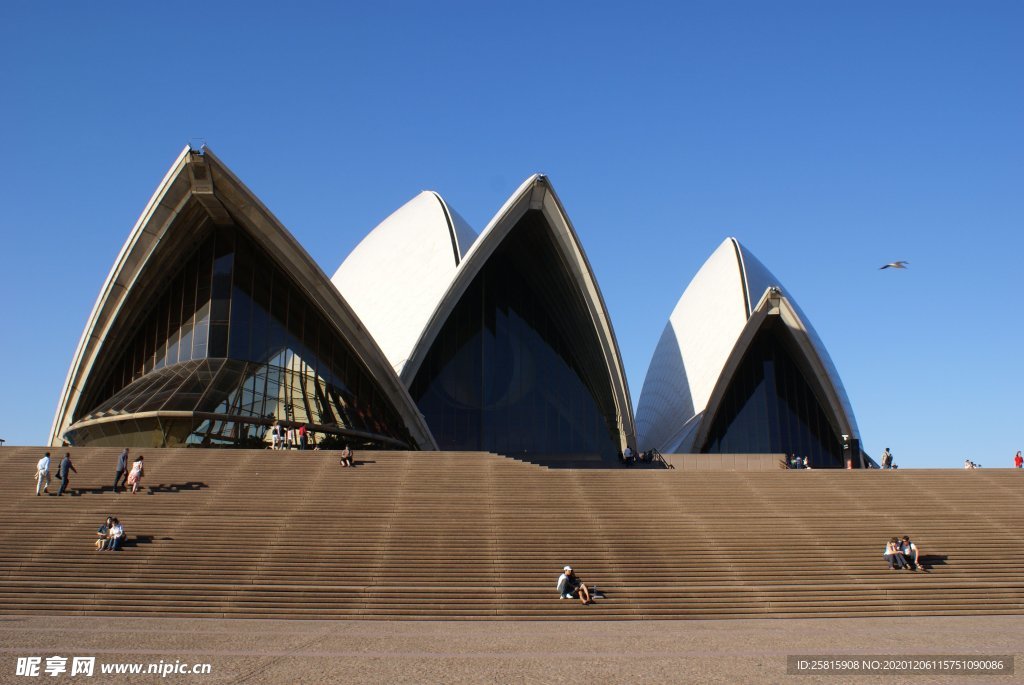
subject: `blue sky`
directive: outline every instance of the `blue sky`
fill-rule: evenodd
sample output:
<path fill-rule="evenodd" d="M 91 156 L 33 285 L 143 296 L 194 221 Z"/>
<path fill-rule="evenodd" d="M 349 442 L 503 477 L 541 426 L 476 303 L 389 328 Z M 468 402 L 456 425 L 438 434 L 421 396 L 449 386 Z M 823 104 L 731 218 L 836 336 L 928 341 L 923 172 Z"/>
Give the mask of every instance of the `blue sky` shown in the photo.
<path fill-rule="evenodd" d="M 634 401 L 665 320 L 691 277 L 726 235 L 737 236 L 787 285 L 824 339 L 851 396 L 866 446 L 874 456 L 889 445 L 903 466 L 958 466 L 968 456 L 987 466 L 1008 465 L 1014 451 L 1024 448 L 1021 294 L 1024 210 L 1024 4 L 1016 2 L 705 2 L 644 4 L 598 3 L 4 3 L 0 11 L 0 51 L 5 162 L 0 168 L 4 332 L 0 338 L 0 437 L 12 444 L 42 444 L 78 337 L 117 251 L 168 166 L 189 139 L 204 139 L 280 219 L 330 274 L 371 227 L 422 189 L 436 189 L 479 230 L 526 176 L 549 173 L 592 261 L 615 325 Z M 912 262 L 906 273 L 877 270 L 895 258 Z"/>

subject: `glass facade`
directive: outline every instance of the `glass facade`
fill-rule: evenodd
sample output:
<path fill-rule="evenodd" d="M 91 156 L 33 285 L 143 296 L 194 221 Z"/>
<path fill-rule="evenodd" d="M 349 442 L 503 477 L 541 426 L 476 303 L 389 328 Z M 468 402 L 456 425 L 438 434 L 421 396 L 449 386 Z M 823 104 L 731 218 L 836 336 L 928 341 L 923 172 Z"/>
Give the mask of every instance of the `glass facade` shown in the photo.
<path fill-rule="evenodd" d="M 482 268 L 448 318 L 419 369 L 410 390 L 442 450 L 486 450 L 509 454 L 596 454 L 616 460 L 619 443 L 614 399 L 599 341 L 583 296 L 575 286 L 540 212 L 529 211 Z"/>
<path fill-rule="evenodd" d="M 842 467 L 842 443 L 825 410 L 794 359 L 795 344 L 782 323 L 772 322 L 758 333 L 727 390 L 710 431 L 707 444 L 701 451 L 705 453 L 781 453 L 808 457 L 813 468 Z"/>
<path fill-rule="evenodd" d="M 356 441 L 394 446 L 414 446 L 402 419 L 352 350 L 282 269 L 239 228 L 218 228 L 209 232 L 158 296 L 146 302 L 132 302 L 131 309 L 146 312 L 130 345 L 111 363 L 104 381 L 86 389 L 80 406 L 89 408 L 66 433 L 71 444 L 94 444 L 108 436 L 117 445 L 130 438 L 148 446 L 162 435 L 166 445 L 203 444 L 250 446 L 263 441 L 265 429 L 276 420 L 288 426 L 311 424 L 315 433 L 350 436 Z M 95 421 L 114 416 L 124 417 L 124 421 Z M 161 416 L 137 417 L 155 411 Z"/>

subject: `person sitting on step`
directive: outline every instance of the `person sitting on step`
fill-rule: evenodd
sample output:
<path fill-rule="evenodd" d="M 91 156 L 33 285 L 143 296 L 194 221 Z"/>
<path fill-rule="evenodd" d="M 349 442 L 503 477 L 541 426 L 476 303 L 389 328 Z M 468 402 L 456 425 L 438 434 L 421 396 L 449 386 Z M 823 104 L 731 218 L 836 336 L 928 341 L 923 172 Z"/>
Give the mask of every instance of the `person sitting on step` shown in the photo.
<path fill-rule="evenodd" d="M 908 567 L 912 570 L 917 571 L 924 571 L 923 567 L 920 562 L 919 548 L 916 544 L 912 542 L 909 536 L 904 535 L 900 543 L 900 550 Z"/>
<path fill-rule="evenodd" d="M 113 518 L 109 533 L 109 539 L 107 547 L 107 551 L 120 551 L 125 539 L 125 534 L 124 529 L 117 518 Z"/>
<path fill-rule="evenodd" d="M 905 558 L 900 550 L 897 538 L 892 537 L 886 545 L 884 553 L 884 558 L 888 563 L 889 570 L 902 569 L 907 569 L 907 564 Z"/>
<path fill-rule="evenodd" d="M 561 598 L 566 599 L 578 597 L 583 605 L 586 605 L 593 602 L 588 587 L 575 575 L 571 566 L 566 565 L 558 580 L 557 589 Z"/>
<path fill-rule="evenodd" d="M 343 467 L 349 467 L 353 465 L 352 456 L 353 458 L 352 452 L 347 444 L 346 444 L 340 455 L 340 465 Z"/>
<path fill-rule="evenodd" d="M 97 551 L 102 551 L 106 549 L 109 542 L 109 532 L 114 520 L 108 516 L 103 524 L 97 529 L 95 545 Z"/>

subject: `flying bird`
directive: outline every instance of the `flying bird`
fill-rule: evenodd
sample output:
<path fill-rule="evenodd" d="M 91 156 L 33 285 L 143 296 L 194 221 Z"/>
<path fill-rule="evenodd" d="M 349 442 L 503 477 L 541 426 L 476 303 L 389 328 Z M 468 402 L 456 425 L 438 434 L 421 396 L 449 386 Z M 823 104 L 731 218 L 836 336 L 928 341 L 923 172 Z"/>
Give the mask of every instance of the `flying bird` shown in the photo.
<path fill-rule="evenodd" d="M 881 267 L 880 266 L 880 270 L 891 268 L 898 269 L 906 269 L 909 262 L 901 260 L 889 263 Z"/>

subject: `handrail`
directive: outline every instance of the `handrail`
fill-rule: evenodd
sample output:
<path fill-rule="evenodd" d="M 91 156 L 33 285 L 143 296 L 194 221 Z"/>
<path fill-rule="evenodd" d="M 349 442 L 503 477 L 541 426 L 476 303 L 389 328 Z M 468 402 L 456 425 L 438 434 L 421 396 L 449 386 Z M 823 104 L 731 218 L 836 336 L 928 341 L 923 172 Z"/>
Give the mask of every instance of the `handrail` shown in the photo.
<path fill-rule="evenodd" d="M 657 448 L 653 448 L 644 453 L 645 461 L 651 461 L 652 463 L 659 462 L 667 469 L 674 469 L 674 465 L 668 462 Z"/>

